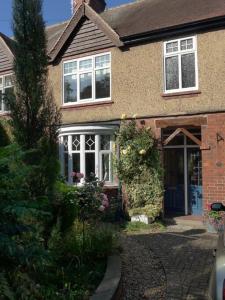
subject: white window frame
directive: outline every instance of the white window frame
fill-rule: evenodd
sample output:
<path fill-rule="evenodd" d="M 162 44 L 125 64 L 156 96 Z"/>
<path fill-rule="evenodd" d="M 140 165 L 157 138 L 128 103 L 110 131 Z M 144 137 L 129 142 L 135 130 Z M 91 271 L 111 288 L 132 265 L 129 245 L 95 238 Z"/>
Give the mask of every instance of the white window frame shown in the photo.
<path fill-rule="evenodd" d="M 172 93 L 181 92 L 195 91 L 199 89 L 198 67 L 197 44 L 197 36 L 189 36 L 187 37 L 165 41 L 163 45 L 163 62 L 164 82 L 164 93 L 168 94 Z M 181 60 L 181 56 L 185 54 L 189 54 L 194 52 L 195 56 L 195 86 L 193 87 L 186 88 L 182 88 L 182 79 Z M 171 57 L 175 57 L 173 56 L 178 56 L 178 60 L 179 84 L 179 88 L 177 89 L 166 90 L 166 58 Z M 181 41 L 186 40 L 188 39 L 193 39 L 193 47 L 192 49 L 182 50 L 180 49 Z M 169 53 L 166 53 L 166 47 L 168 43 L 172 43 L 174 42 L 178 42 L 178 51 Z"/>
<path fill-rule="evenodd" d="M 95 173 L 96 177 L 100 180 L 104 180 L 102 172 L 102 160 L 103 154 L 110 154 L 110 167 L 109 180 L 104 182 L 106 186 L 112 186 L 116 185 L 115 180 L 113 173 L 113 156 L 114 142 L 115 144 L 114 138 L 114 134 L 115 130 L 112 131 L 112 128 L 99 128 L 98 130 L 94 129 L 87 130 L 82 128 L 79 131 L 79 128 L 69 130 L 66 128 L 60 129 L 59 140 L 59 152 L 61 167 L 61 173 L 63 177 L 65 173 L 64 158 L 64 150 L 63 137 L 68 135 L 68 183 L 72 185 L 73 184 L 72 171 L 73 173 L 72 160 L 72 153 L 80 153 L 80 173 L 84 174 L 84 178 L 86 177 L 85 170 L 86 170 L 85 161 L 85 153 L 95 153 Z M 95 135 L 95 150 L 89 150 L 91 151 L 85 149 L 85 135 Z M 110 136 L 110 150 L 101 150 L 100 139 L 102 135 Z M 80 135 L 80 151 L 72 151 L 72 135 Z M 81 185 L 84 181 L 84 179 L 81 179 Z"/>
<path fill-rule="evenodd" d="M 71 106 L 83 104 L 87 103 L 91 103 L 105 101 L 111 101 L 112 81 L 111 59 L 111 52 L 105 52 L 98 54 L 84 57 L 75 59 L 69 60 L 64 61 L 62 65 L 62 105 L 65 106 Z M 64 66 L 66 63 L 70 63 L 71 62 L 77 62 L 77 73 L 76 71 L 77 79 L 77 101 L 75 102 L 69 102 L 65 103 L 64 95 L 64 77 L 68 75 L 75 75 L 75 73 L 70 73 L 64 74 Z M 95 76 L 95 72 L 98 70 L 102 70 L 100 69 L 109 69 L 110 79 L 110 96 L 106 98 L 96 98 Z M 80 76 L 81 74 L 85 74 L 88 73 L 92 73 L 92 98 L 80 100 Z M 105 67 L 97 68 L 95 66 L 95 58 L 100 56 L 104 56 L 105 55 L 109 55 L 110 59 L 110 63 L 109 67 Z M 85 70 L 81 71 L 79 69 L 79 65 L 81 61 L 88 60 L 88 59 L 92 59 L 92 68 L 90 69 Z"/>
<path fill-rule="evenodd" d="M 0 90 L 2 93 L 3 96 L 4 94 L 6 89 L 9 88 L 13 87 L 13 83 L 11 86 L 6 87 L 5 85 L 5 81 L 6 77 L 13 76 L 13 73 L 9 73 L 9 74 L 0 75 L 0 77 L 2 80 L 2 85 L 0 85 Z M 3 100 L 4 99 L 0 99 L 0 114 L 9 112 L 9 110 L 5 110 L 5 104 Z"/>

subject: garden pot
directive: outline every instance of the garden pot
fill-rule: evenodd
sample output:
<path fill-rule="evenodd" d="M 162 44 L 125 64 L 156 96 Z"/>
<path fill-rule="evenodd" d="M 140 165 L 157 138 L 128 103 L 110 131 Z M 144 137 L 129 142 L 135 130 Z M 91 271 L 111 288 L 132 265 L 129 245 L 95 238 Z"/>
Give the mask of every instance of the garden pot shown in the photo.
<path fill-rule="evenodd" d="M 216 234 L 224 230 L 224 225 L 222 224 L 213 224 L 208 221 L 206 221 L 205 224 L 206 228 L 208 233 L 211 233 Z"/>
<path fill-rule="evenodd" d="M 147 224 L 151 224 L 153 222 L 152 218 L 149 217 L 145 215 L 136 215 L 131 217 L 131 222 L 141 222 Z"/>

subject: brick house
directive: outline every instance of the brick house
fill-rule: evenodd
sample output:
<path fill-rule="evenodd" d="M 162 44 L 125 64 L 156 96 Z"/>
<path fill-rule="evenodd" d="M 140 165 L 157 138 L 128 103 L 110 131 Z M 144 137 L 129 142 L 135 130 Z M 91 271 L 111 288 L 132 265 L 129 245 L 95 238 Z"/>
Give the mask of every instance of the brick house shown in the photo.
<path fill-rule="evenodd" d="M 47 27 L 46 32 L 48 39 L 49 75 L 55 99 L 61 110 L 63 118 L 63 123 L 59 133 L 62 171 L 69 183 L 73 184 L 72 171 L 81 172 L 88 176 L 92 171 L 101 179 L 105 179 L 108 191 L 116 191 L 118 187 L 113 171 L 112 160 L 114 132 L 119 128 L 121 114 L 126 114 L 128 119 L 137 114 L 137 121 L 143 126 L 150 126 L 161 144 L 165 173 L 165 188 L 164 207 L 165 213 L 172 213 L 201 215 L 207 204 L 216 201 L 225 201 L 225 27 L 225 2 L 221 0 L 142 0 L 110 9 L 105 9 L 105 0 L 78 0 L 74 5 L 74 13 L 71 19 L 66 22 Z M 12 86 L 13 40 L 0 33 L 0 93 L 6 93 Z M 6 105 L 2 101 L 0 107 L 1 117 L 9 115 Z"/>

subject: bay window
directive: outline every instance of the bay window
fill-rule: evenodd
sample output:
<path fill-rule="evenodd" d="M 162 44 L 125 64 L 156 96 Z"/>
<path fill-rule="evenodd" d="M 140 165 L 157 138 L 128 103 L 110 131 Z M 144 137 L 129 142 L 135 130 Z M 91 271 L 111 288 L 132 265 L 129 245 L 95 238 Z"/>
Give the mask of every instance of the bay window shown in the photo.
<path fill-rule="evenodd" d="M 3 76 L 0 76 L 0 112 L 8 112 L 9 110 L 9 108 L 4 98 L 4 96 L 7 96 L 7 94 L 12 92 L 13 88 L 13 76 L 11 75 L 7 75 Z"/>
<path fill-rule="evenodd" d="M 197 46 L 196 37 L 189 37 L 165 42 L 164 45 L 164 89 L 166 93 L 175 92 L 189 91 L 198 89 L 198 81 L 197 58 Z"/>
<path fill-rule="evenodd" d="M 69 104 L 89 102 L 97 100 L 106 100 L 110 99 L 111 93 L 111 57 L 110 53 L 104 53 L 106 54 L 96 55 L 89 57 L 64 62 L 63 67 L 63 101 L 64 105 Z"/>
<path fill-rule="evenodd" d="M 108 185 L 113 183 L 112 151 L 113 147 L 113 135 L 109 133 L 98 134 L 90 132 L 85 134 L 81 133 L 74 133 L 64 134 L 60 136 L 60 157 L 62 168 L 62 174 L 70 184 L 82 182 L 83 178 L 87 178 L 94 173 L 97 178 L 105 181 Z M 74 176 L 74 174 L 83 174 L 83 177 L 78 180 Z"/>

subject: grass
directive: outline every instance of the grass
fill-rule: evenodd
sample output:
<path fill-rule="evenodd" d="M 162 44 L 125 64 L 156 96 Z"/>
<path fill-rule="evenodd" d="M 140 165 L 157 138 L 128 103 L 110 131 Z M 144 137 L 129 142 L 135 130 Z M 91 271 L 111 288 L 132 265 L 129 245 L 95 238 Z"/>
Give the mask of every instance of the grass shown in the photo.
<path fill-rule="evenodd" d="M 160 221 L 155 221 L 155 222 L 151 224 L 147 224 L 140 222 L 127 222 L 122 225 L 122 230 L 127 233 L 138 232 L 144 231 L 153 232 L 164 231 L 165 229 L 165 225 Z"/>

